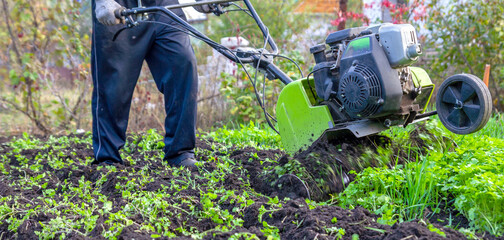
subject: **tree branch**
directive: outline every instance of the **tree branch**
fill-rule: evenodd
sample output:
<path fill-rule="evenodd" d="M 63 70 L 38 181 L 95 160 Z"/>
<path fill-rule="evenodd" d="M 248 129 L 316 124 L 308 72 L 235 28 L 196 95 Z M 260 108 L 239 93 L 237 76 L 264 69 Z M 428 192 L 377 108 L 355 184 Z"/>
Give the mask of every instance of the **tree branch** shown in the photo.
<path fill-rule="evenodd" d="M 2 0 L 3 8 L 4 12 L 4 16 L 8 31 L 10 36 L 12 40 L 13 49 L 16 55 L 18 63 L 22 66 L 21 53 L 20 55 L 16 41 L 17 38 L 14 36 L 10 23 L 10 19 L 8 14 L 10 13 L 9 9 L 8 8 L 8 4 L 6 0 Z"/>
<path fill-rule="evenodd" d="M 20 112 L 27 116 L 30 120 L 36 124 L 37 128 L 38 128 L 46 135 L 50 134 L 51 133 L 43 124 L 40 120 L 35 118 L 27 111 L 23 110 L 20 106 L 13 102 L 9 100 L 4 97 L 0 97 L 0 101 L 4 102 L 10 105 L 19 112 Z"/>

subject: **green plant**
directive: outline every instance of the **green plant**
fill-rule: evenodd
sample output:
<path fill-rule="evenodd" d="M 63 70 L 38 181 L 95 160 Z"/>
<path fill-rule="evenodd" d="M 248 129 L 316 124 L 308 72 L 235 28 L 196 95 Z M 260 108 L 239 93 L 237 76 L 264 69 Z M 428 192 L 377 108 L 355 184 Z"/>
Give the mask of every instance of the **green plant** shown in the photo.
<path fill-rule="evenodd" d="M 431 224 L 429 224 L 427 225 L 429 230 L 433 232 L 437 233 L 443 237 L 447 238 L 446 237 L 446 234 L 438 228 L 435 227 Z"/>
<path fill-rule="evenodd" d="M 387 167 L 379 168 L 368 168 L 357 174 L 356 179 L 340 194 L 338 199 L 341 205 L 350 207 L 360 205 L 376 213 L 382 215 L 378 222 L 390 224 L 415 219 L 421 219 L 425 217 L 425 211 L 426 207 L 436 210 L 440 202 L 455 199 L 452 207 L 461 212 L 469 219 L 472 227 L 479 230 L 485 230 L 495 235 L 503 234 L 502 206 L 504 206 L 502 184 L 503 174 L 504 140 L 476 134 L 464 136 L 456 136 L 441 127 L 439 121 L 434 122 L 439 126 L 434 128 L 440 136 L 444 135 L 453 137 L 456 147 L 453 151 L 445 151 L 444 147 L 440 145 L 436 148 L 431 148 L 427 155 L 420 155 L 417 161 L 397 165 L 391 169 Z M 491 120 L 496 121 L 498 117 Z"/>
<path fill-rule="evenodd" d="M 274 116 L 274 107 L 279 93 L 283 84 L 276 80 L 270 81 L 249 65 L 245 66 L 248 76 L 244 70 L 240 69 L 234 75 L 224 74 L 220 77 L 222 78 L 220 91 L 226 98 L 230 106 L 229 113 L 232 122 L 243 123 L 250 121 L 261 123 L 265 122 L 265 117 L 262 109 L 256 99 L 255 87 L 259 96 L 264 103 L 266 110 Z M 299 51 L 292 51 L 298 44 L 295 39 L 299 38 L 295 34 L 301 34 L 310 26 L 304 13 L 292 14 L 298 4 L 296 0 L 278 1 L 263 1 L 253 0 L 252 3 L 261 17 L 265 25 L 268 26 L 270 37 L 275 39 L 281 53 L 292 59 L 302 65 L 305 61 Z M 246 14 L 240 13 L 230 13 L 219 17 L 210 19 L 210 27 L 209 37 L 213 39 L 220 39 L 226 37 L 242 36 L 250 41 L 255 48 L 264 48 L 264 39 L 260 30 L 254 23 L 254 20 Z M 279 57 L 274 63 L 285 72 L 293 79 L 299 79 L 301 74 L 296 66 L 287 60 Z"/>
<path fill-rule="evenodd" d="M 209 218 L 214 222 L 220 225 L 224 224 L 225 228 L 231 230 L 237 227 L 242 226 L 243 220 L 241 219 L 235 219 L 233 215 L 227 210 L 223 210 L 217 205 L 213 203 L 213 200 L 217 199 L 218 195 L 214 193 L 206 193 L 201 196 L 201 201 L 203 206 L 202 217 Z"/>
<path fill-rule="evenodd" d="M 262 223 L 263 227 L 260 231 L 264 233 L 264 234 L 267 238 L 267 240 L 280 239 L 279 231 L 280 231 L 277 227 L 269 225 L 266 221 L 263 221 Z"/>
<path fill-rule="evenodd" d="M 229 111 L 232 122 L 245 123 L 252 121 L 259 123 L 265 123 L 265 118 L 264 113 L 257 99 L 256 91 L 267 112 L 273 115 L 275 109 L 278 96 L 281 91 L 283 84 L 278 80 L 269 80 L 262 74 L 247 64 L 245 68 L 249 75 L 244 70 L 240 68 L 235 75 L 223 74 L 220 91 L 226 98 L 231 107 Z M 298 67 L 305 64 L 305 60 L 299 51 L 294 50 L 288 52 L 287 56 L 297 63 L 298 66 L 291 62 L 287 59 L 283 58 L 277 58 L 275 64 L 283 71 L 294 80 L 300 79 L 303 75 L 301 71 Z"/>
<path fill-rule="evenodd" d="M 504 139 L 504 115 L 502 114 L 495 114 L 483 129 L 473 134 L 475 136 L 479 136 L 481 137 L 486 136 L 496 138 Z"/>
<path fill-rule="evenodd" d="M 447 185 L 441 190 L 450 192 L 455 195 L 455 207 L 465 215 L 471 222 L 474 227 L 485 229 L 495 235 L 500 235 L 504 233 L 504 217 L 501 213 L 503 210 L 504 202 L 502 184 L 504 184 L 503 168 L 504 152 L 504 140 L 487 137 L 478 137 L 466 136 L 457 138 L 459 147 L 456 151 L 445 155 L 433 154 L 433 158 L 436 160 L 438 165 L 444 169 L 448 173 Z"/>
<path fill-rule="evenodd" d="M 427 132 L 415 132 L 413 127 L 386 132 L 391 140 L 413 148 L 420 147 L 431 150 L 411 155 L 410 161 L 398 162 L 390 168 L 368 168 L 356 175 L 356 179 L 341 195 L 324 202 L 273 197 L 256 190 L 258 180 L 265 181 L 264 175 L 258 173 L 268 171 L 271 175 L 295 171 L 301 162 L 294 162 L 285 169 L 274 168 L 281 160 L 270 155 L 279 152 L 275 147 L 278 140 L 271 130 L 262 129 L 259 125 L 246 125 L 239 129 L 221 129 L 209 134 L 199 143 L 198 155 L 206 164 L 193 171 L 181 168 L 171 168 L 164 162 L 156 145 L 162 136 L 153 131 L 139 135 L 130 135 L 128 161 L 136 164 L 129 166 L 89 166 L 92 154 L 90 134 L 39 138 L 27 134 L 0 144 L 0 229 L 4 230 L 0 237 L 22 236 L 27 229 L 42 239 L 52 239 L 98 237 L 109 239 L 126 238 L 128 233 L 138 233 L 147 238 L 161 237 L 202 239 L 222 237 L 233 239 L 278 239 L 285 237 L 286 229 L 315 231 L 321 237 L 328 234 L 333 238 L 360 238 L 354 232 L 355 227 L 362 227 L 383 236 L 386 228 L 365 226 L 353 218 L 363 215 L 351 210 L 333 215 L 333 210 L 342 210 L 336 204 L 352 207 L 362 206 L 379 215 L 378 223 L 392 224 L 416 218 L 422 227 L 448 237 L 452 232 L 429 224 L 425 210 L 427 206 L 434 214 L 447 209 L 461 212 L 470 222 L 470 229 L 460 229 L 467 237 L 476 236 L 476 231 L 488 231 L 497 236 L 503 235 L 503 201 L 502 192 L 504 165 L 504 139 L 491 137 L 499 135 L 499 129 L 492 127 L 482 134 L 458 136 L 449 133 L 436 119 L 424 126 Z M 311 216 L 305 214 L 321 213 L 321 221 L 309 221 Z M 430 134 L 453 139 L 444 145 L 438 143 L 443 141 Z M 452 228 L 458 227 L 451 217 L 445 221 Z M 499 126 L 500 116 L 491 120 L 492 126 Z M 340 228 L 351 220 L 352 228 Z M 416 146 L 414 140 L 424 142 Z M 317 154 L 313 154 L 313 160 L 317 162 Z M 253 222 L 244 222 L 251 219 L 258 219 Z M 243 144 L 233 147 L 234 142 Z M 445 148 L 451 144 L 458 147 Z"/>
<path fill-rule="evenodd" d="M 342 240 L 346 233 L 345 229 L 336 227 L 325 228 L 326 233 L 331 236 L 334 236 L 334 239 L 340 240 L 341 238 Z"/>
<path fill-rule="evenodd" d="M 247 146 L 254 147 L 260 149 L 273 149 L 280 148 L 281 144 L 280 136 L 267 126 L 256 123 L 251 121 L 247 124 L 240 124 L 238 129 L 230 129 L 225 126 L 214 131 L 206 134 L 201 137 L 208 139 L 231 146 L 243 147 Z"/>
<path fill-rule="evenodd" d="M 404 221 L 423 218 L 426 207 L 432 207 L 437 206 L 441 192 L 438 184 L 437 176 L 427 169 L 432 166 L 432 163 L 425 159 L 423 161 L 408 163 L 404 166 L 396 166 L 393 170 L 387 167 L 379 168 L 368 168 L 358 174 L 355 182 L 351 183 L 340 196 L 341 205 L 346 206 L 358 204 L 373 211 L 378 214 L 383 214 L 382 223 L 394 223 L 397 221 Z"/>
<path fill-rule="evenodd" d="M 163 141 L 163 136 L 158 133 L 156 129 L 149 129 L 146 134 L 142 137 L 140 141 L 137 140 L 133 142 L 133 144 L 137 144 L 138 147 L 142 148 L 142 150 L 146 151 L 150 151 L 162 149 L 165 145 Z"/>
<path fill-rule="evenodd" d="M 263 111 L 257 100 L 256 91 L 258 92 L 258 95 L 265 106 L 266 110 L 271 113 L 274 108 L 278 94 L 281 88 L 281 83 L 278 81 L 272 81 L 266 80 L 264 76 L 258 76 L 257 83 L 255 80 L 256 73 L 250 66 L 245 66 L 250 75 L 250 77 L 243 71 L 239 70 L 235 76 L 222 73 L 221 92 L 225 97 L 228 103 L 232 106 L 229 111 L 230 116 L 232 121 L 239 123 L 245 123 L 250 121 L 254 121 L 260 123 L 264 123 L 265 119 Z"/>
<path fill-rule="evenodd" d="M 261 205 L 260 209 L 259 207 L 258 221 L 264 225 L 265 225 L 266 228 L 270 228 L 266 221 L 263 220 L 264 216 L 264 214 L 268 213 L 268 216 L 266 217 L 272 218 L 272 213 L 273 213 L 281 209 L 282 208 L 282 204 L 279 200 L 278 196 L 274 198 L 269 198 L 268 205 L 270 206 L 266 207 L 265 205 Z"/>

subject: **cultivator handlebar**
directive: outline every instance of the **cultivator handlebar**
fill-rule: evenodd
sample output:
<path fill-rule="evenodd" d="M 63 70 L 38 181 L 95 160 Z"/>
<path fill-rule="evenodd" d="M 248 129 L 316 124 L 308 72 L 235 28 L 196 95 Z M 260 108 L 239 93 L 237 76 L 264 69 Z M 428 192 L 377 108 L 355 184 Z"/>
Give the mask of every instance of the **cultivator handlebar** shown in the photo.
<path fill-rule="evenodd" d="M 279 52 L 274 39 L 270 36 L 268 28 L 264 24 L 249 0 L 210 0 L 206 1 L 200 1 L 192 3 L 186 3 L 166 6 L 142 7 L 118 10 L 115 14 L 117 18 L 125 18 L 127 28 L 131 28 L 136 26 L 143 22 L 147 22 L 143 16 L 146 14 L 159 12 L 170 18 L 179 25 L 173 27 L 203 41 L 230 60 L 240 64 L 249 64 L 262 71 L 267 75 L 269 79 L 278 79 L 285 84 L 292 82 L 291 78 L 276 66 L 272 62 L 272 57 L 277 56 Z M 237 2 L 242 1 L 248 9 L 239 8 L 239 10 L 247 12 L 255 21 L 261 31 L 271 50 L 259 49 L 249 50 L 245 51 L 239 48 L 234 51 L 216 42 L 208 37 L 192 26 L 186 21 L 170 10 L 171 9 L 183 8 L 207 5 L 217 5 L 227 3 Z M 226 11 L 219 10 L 219 12 L 213 12 L 218 16 Z M 227 4 L 224 6 L 229 6 L 232 4 Z"/>

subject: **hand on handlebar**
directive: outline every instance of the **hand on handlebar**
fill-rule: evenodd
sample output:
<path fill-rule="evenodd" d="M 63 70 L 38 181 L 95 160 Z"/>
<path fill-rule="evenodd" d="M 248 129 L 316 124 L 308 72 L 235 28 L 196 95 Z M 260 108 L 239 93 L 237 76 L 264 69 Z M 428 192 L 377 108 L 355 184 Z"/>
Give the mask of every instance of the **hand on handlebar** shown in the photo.
<path fill-rule="evenodd" d="M 96 0 L 96 6 L 95 11 L 97 20 L 101 23 L 107 26 L 110 26 L 122 23 L 124 22 L 124 18 L 118 18 L 115 13 L 119 11 L 124 8 L 114 0 Z"/>
<path fill-rule="evenodd" d="M 214 11 L 214 7 L 210 6 L 212 5 L 207 4 L 205 5 L 193 6 L 193 8 L 197 11 L 201 13 L 209 14 L 213 12 Z M 204 0 L 195 0 L 198 2 L 202 1 Z"/>

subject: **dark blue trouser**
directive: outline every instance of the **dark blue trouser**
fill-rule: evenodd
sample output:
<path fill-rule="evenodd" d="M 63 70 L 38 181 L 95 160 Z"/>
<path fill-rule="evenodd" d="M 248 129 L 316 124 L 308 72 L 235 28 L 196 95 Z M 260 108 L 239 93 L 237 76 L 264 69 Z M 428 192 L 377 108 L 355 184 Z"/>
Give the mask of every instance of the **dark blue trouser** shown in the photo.
<path fill-rule="evenodd" d="M 114 43 L 112 40 L 114 33 L 124 25 L 108 27 L 99 23 L 94 16 L 95 2 L 92 0 L 93 18 L 92 55 L 91 62 L 93 82 L 94 86 L 92 100 L 93 128 L 93 145 L 95 157 L 95 163 L 106 162 L 110 163 L 117 162 L 122 163 L 119 151 L 125 144 L 128 120 L 132 97 L 141 69 L 144 60 L 146 60 L 159 90 L 164 96 L 166 116 L 165 123 L 165 159 L 170 163 L 177 163 L 185 158 L 194 156 L 197 94 L 197 80 L 196 61 L 188 35 L 165 25 L 146 23 L 122 32 Z M 162 6 L 177 3 L 177 0 L 143 0 L 143 4 L 147 6 Z M 137 0 L 116 0 L 123 6 L 128 8 L 137 7 Z M 173 21 L 156 14 L 152 16 L 158 21 L 172 25 Z M 183 13 L 180 9 L 173 11 L 183 18 Z"/>

